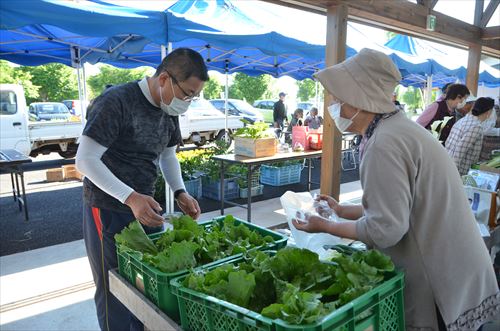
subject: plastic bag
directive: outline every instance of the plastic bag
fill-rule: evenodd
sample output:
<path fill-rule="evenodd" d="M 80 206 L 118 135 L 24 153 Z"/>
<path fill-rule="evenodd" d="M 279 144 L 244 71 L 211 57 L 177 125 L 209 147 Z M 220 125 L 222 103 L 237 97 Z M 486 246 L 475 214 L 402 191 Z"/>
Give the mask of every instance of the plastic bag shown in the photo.
<path fill-rule="evenodd" d="M 297 212 L 304 214 L 308 213 L 318 215 L 315 209 L 315 201 L 309 192 L 304 192 L 298 193 L 287 191 L 280 199 L 286 214 L 288 223 L 292 236 L 295 241 L 297 247 L 302 248 L 306 248 L 318 254 L 321 258 L 327 254 L 326 250 L 322 247 L 325 245 L 334 245 L 342 242 L 339 237 L 324 233 L 309 233 L 296 229 L 292 223 L 292 219 L 296 218 Z"/>

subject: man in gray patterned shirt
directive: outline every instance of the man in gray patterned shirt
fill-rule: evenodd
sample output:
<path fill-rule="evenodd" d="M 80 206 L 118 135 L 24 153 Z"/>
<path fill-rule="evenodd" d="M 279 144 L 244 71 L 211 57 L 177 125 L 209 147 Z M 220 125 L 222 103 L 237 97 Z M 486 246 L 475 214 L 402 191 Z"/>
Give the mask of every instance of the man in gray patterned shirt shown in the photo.
<path fill-rule="evenodd" d="M 112 87 L 96 98 L 88 110 L 88 120 L 81 138 L 75 165 L 84 176 L 84 208 L 83 223 L 85 244 L 96 287 L 95 300 L 99 324 L 102 330 L 143 330 L 142 324 L 108 291 L 108 270 L 118 267 L 114 235 L 136 219 L 143 224 L 147 233 L 162 225 L 161 207 L 152 197 L 159 167 L 168 183 L 181 210 L 196 219 L 200 216 L 200 208 L 196 200 L 186 192 L 175 150 L 182 141 L 178 116 L 186 112 L 192 99 L 198 96 L 208 78 L 207 69 L 200 54 L 190 49 L 180 48 L 169 54 L 161 63 L 153 77 L 146 77 L 140 81 Z"/>

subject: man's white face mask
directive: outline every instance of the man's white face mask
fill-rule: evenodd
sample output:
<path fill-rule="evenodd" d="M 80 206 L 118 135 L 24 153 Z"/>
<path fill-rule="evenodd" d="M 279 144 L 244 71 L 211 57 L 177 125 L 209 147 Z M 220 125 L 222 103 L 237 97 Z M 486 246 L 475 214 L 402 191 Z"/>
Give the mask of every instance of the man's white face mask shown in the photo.
<path fill-rule="evenodd" d="M 345 118 L 340 115 L 341 109 L 341 108 L 344 103 L 336 102 L 329 106 L 328 110 L 332 118 L 333 118 L 338 129 L 341 133 L 345 132 L 353 123 L 353 119 L 359 114 L 360 110 L 350 119 Z"/>
<path fill-rule="evenodd" d="M 163 100 L 162 88 L 160 85 L 160 97 L 161 99 L 160 108 L 169 115 L 174 116 L 178 116 L 185 113 L 188 109 L 190 103 L 191 102 L 182 100 L 176 97 L 174 92 L 172 78 L 170 78 L 170 81 L 172 90 L 173 98 L 170 104 L 165 104 Z"/>

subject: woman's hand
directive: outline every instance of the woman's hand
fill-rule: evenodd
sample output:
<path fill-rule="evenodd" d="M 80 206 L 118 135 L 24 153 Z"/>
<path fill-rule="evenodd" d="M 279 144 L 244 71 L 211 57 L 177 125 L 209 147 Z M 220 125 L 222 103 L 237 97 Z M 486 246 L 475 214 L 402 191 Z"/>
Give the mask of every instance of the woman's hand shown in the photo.
<path fill-rule="evenodd" d="M 314 215 L 306 215 L 305 220 L 298 218 L 292 220 L 292 224 L 299 230 L 304 231 L 310 233 L 318 233 L 320 232 L 329 233 L 331 225 L 334 223 L 320 216 Z"/>
<path fill-rule="evenodd" d="M 337 216 L 342 217 L 343 211 L 343 206 L 337 202 L 334 198 L 327 195 L 321 194 L 322 195 L 318 195 L 315 200 L 318 201 L 323 201 L 327 202 L 329 207 L 335 212 Z M 316 210 L 319 212 L 320 212 L 320 210 Z"/>

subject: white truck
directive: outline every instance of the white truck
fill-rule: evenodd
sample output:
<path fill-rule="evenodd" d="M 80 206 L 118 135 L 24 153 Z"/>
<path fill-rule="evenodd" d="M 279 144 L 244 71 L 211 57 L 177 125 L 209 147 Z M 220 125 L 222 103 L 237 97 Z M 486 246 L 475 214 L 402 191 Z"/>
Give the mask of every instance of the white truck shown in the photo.
<path fill-rule="evenodd" d="M 0 84 L 0 149 L 15 149 L 25 154 L 34 157 L 40 154 L 48 154 L 55 151 L 65 158 L 70 158 L 75 156 L 77 150 L 79 137 L 83 129 L 83 122 L 70 122 L 52 121 L 38 122 L 29 120 L 29 113 L 22 86 L 14 84 Z M 199 146 L 212 141 L 226 138 L 225 131 L 225 117 L 206 100 L 193 101 L 188 112 L 180 117 L 181 134 L 185 143 L 194 143 Z M 243 126 L 239 116 L 229 116 L 227 120 L 228 133 Z"/>

